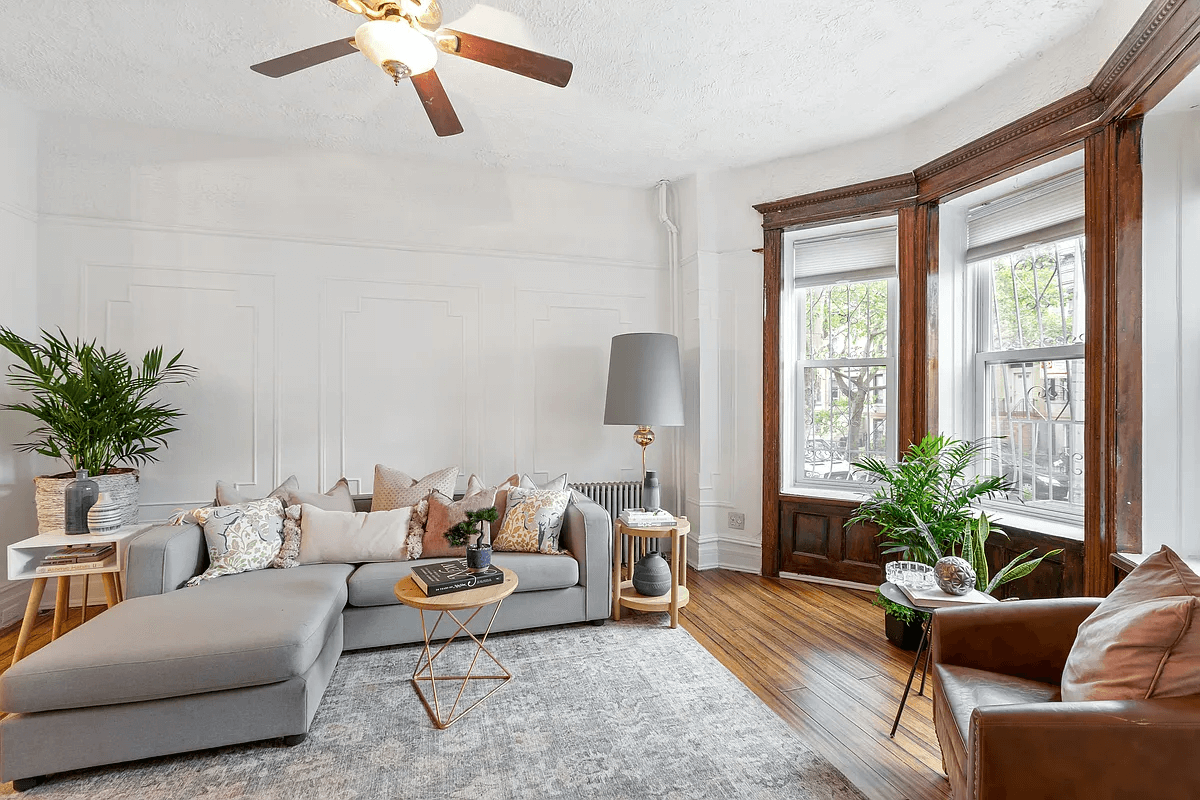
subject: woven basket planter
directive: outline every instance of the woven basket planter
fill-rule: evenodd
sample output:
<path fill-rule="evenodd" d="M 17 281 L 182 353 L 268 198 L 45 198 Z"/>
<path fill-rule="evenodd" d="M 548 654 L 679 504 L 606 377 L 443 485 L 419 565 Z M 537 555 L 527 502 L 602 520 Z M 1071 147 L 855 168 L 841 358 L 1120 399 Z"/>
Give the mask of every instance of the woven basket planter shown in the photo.
<path fill-rule="evenodd" d="M 74 473 L 63 473 L 58 475 L 34 477 L 39 534 L 63 530 L 65 525 L 64 496 L 66 487 L 75 478 Z M 124 508 L 123 526 L 137 522 L 139 514 L 139 472 L 134 469 L 119 469 L 106 474 L 88 476 L 99 485 L 99 491 L 108 495 L 114 503 Z"/>

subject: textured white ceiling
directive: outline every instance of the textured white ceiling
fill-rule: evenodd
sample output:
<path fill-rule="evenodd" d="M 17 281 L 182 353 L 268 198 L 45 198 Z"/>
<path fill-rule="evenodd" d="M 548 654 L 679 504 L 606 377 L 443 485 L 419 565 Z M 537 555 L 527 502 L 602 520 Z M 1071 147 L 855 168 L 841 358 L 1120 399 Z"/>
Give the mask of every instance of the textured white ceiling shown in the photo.
<path fill-rule="evenodd" d="M 576 65 L 570 87 L 559 89 L 444 55 L 437 68 L 467 131 L 452 139 L 436 139 L 410 86 L 397 86 L 358 54 L 274 81 L 249 71 L 250 64 L 352 33 L 360 19 L 322 0 L 105 0 L 82 3 L 6 2 L 0 32 L 0 84 L 18 92 L 40 110 L 370 152 L 391 151 L 403 156 L 507 166 L 609 182 L 642 184 L 707 168 L 747 165 L 861 139 L 910 123 L 1081 32 L 1106 0 L 865 0 L 759 0 L 743 3 L 660 0 L 638 4 L 575 0 L 491 0 L 487 6 L 463 0 L 443 0 L 446 20 L 457 28 L 568 58 Z M 1099 62 L 1076 65 L 1079 87 L 1099 68 Z M 1145 0 L 1107 0 L 1130 5 L 1134 18 Z"/>

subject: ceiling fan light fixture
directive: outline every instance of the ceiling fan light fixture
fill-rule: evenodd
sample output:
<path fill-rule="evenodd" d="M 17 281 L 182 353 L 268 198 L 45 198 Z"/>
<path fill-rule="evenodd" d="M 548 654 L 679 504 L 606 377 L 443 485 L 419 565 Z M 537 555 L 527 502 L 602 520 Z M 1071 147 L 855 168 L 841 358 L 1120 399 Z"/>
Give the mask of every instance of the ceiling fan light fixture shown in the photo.
<path fill-rule="evenodd" d="M 396 80 L 427 72 L 435 66 L 437 55 L 437 48 L 430 39 L 403 21 L 375 20 L 364 23 L 356 31 L 355 44 L 362 53 Z"/>

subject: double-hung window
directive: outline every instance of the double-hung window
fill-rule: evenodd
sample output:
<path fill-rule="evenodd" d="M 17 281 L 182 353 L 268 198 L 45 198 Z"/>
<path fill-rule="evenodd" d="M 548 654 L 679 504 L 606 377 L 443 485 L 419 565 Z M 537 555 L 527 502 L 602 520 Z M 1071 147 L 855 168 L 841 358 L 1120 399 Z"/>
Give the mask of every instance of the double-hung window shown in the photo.
<path fill-rule="evenodd" d="M 895 416 L 889 387 L 895 387 L 897 229 L 894 217 L 792 232 L 785 236 L 784 282 L 781 339 L 784 374 L 782 399 L 783 491 L 795 492 L 822 486 L 833 488 L 857 479 L 854 463 L 867 456 L 891 460 L 895 455 Z"/>
<path fill-rule="evenodd" d="M 1084 189 L 1082 172 L 1078 170 L 968 210 L 966 266 L 975 301 L 974 394 L 975 434 L 996 437 L 988 451 L 987 472 L 1007 475 L 1016 487 L 1009 501 L 1022 503 L 1023 510 L 1069 523 L 1081 520 L 1084 498 L 1084 276 L 1086 251 L 1083 233 Z"/>

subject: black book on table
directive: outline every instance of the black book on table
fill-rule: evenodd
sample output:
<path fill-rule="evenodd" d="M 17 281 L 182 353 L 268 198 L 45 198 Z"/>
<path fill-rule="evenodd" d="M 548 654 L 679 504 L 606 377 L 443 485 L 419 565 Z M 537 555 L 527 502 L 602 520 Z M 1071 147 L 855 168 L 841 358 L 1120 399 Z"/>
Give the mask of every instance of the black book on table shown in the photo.
<path fill-rule="evenodd" d="M 497 567 L 493 565 L 481 571 L 473 572 L 467 568 L 467 563 L 465 559 L 440 562 L 431 564 L 417 565 L 412 568 L 412 577 L 417 586 L 429 597 L 499 584 L 504 580 L 503 572 Z"/>

